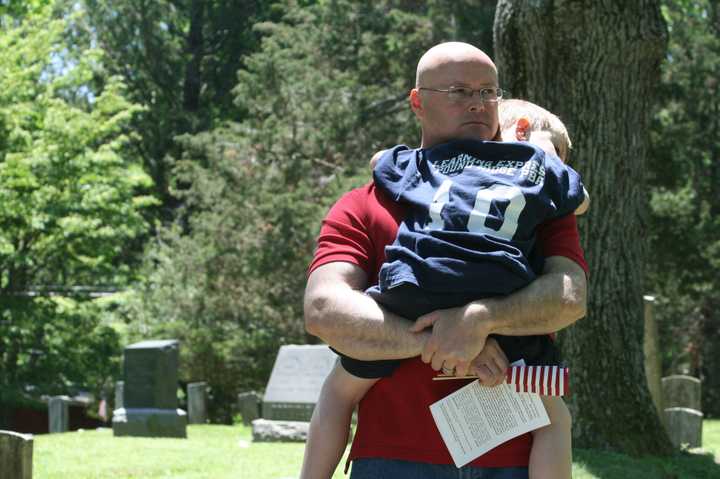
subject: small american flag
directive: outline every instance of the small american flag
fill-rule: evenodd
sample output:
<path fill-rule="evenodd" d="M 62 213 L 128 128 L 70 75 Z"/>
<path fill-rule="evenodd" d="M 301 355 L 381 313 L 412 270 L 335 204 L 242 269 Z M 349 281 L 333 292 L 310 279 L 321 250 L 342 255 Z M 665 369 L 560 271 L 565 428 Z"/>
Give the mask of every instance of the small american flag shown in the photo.
<path fill-rule="evenodd" d="M 558 366 L 511 366 L 507 372 L 507 383 L 515 386 L 516 392 L 524 392 L 535 393 L 547 396 L 564 396 L 569 394 L 569 369 Z"/>
<path fill-rule="evenodd" d="M 517 392 L 534 393 L 546 396 L 565 396 L 570 394 L 569 381 L 569 369 L 564 367 L 546 365 L 548 366 L 511 366 L 507 372 L 506 383 L 514 385 Z M 463 376 L 457 376 L 444 374 L 440 374 L 432 379 L 437 380 L 474 379 L 478 377 L 473 375 Z"/>

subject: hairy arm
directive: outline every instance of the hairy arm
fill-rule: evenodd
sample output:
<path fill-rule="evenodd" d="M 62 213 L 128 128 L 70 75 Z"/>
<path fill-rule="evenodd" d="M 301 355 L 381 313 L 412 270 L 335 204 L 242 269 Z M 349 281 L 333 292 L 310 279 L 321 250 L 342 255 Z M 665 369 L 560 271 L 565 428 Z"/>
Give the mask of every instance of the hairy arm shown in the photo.
<path fill-rule="evenodd" d="M 471 303 L 468 307 L 468 314 L 473 315 L 475 305 L 478 324 L 490 333 L 513 336 L 547 334 L 563 329 L 585 316 L 587 287 L 585 271 L 576 263 L 566 257 L 556 256 L 546 259 L 543 274 L 526 287 L 507 297 L 488 300 L 479 304 Z"/>
<path fill-rule="evenodd" d="M 546 259 L 543 274 L 526 287 L 508 296 L 479 300 L 462 307 L 435 311 L 423 316 L 412 326 L 411 331 L 418 332 L 432 325 L 432 335 L 423 348 L 422 359 L 436 370 L 443 367 L 456 368 L 458 376 L 466 374 L 471 362 L 482 350 L 489 334 L 513 335 L 527 335 L 548 334 L 566 327 L 585 315 L 586 299 L 586 278 L 584 270 L 575 262 L 565 257 L 554 256 Z"/>
<path fill-rule="evenodd" d="M 430 331 L 410 332 L 412 322 L 389 312 L 380 306 L 371 298 L 363 293 L 367 283 L 367 276 L 364 270 L 355 264 L 344 262 L 333 262 L 318 267 L 309 276 L 304 299 L 304 313 L 306 329 L 309 333 L 319 337 L 331 346 L 346 355 L 361 360 L 400 359 L 418 356 L 421 352 L 425 342 L 430 335 Z"/>

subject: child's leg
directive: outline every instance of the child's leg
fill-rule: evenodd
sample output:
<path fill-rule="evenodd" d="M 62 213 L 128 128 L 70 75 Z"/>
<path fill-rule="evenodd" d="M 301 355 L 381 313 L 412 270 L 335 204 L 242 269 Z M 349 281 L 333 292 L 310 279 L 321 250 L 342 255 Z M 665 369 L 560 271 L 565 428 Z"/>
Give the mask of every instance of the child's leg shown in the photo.
<path fill-rule="evenodd" d="M 345 450 L 348 440 L 352 414 L 359 401 L 378 379 L 367 379 L 357 377 L 349 373 L 338 363 L 333 369 L 323 384 L 318 402 L 314 408 L 309 429 L 300 479 L 330 479 L 334 472 Z"/>
<path fill-rule="evenodd" d="M 530 456 L 529 469 L 529 479 L 570 479 L 572 463 L 571 438 L 571 417 L 569 411 L 562 398 L 542 396 L 542 400 L 552 424 L 533 431 L 533 442 Z"/>

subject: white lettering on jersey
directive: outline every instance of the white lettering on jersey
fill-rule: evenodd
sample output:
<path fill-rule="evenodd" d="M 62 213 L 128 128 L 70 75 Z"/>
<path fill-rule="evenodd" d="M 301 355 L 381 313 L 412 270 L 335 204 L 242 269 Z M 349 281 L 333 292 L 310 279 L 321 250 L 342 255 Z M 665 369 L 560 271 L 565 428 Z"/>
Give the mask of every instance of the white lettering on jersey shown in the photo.
<path fill-rule="evenodd" d="M 475 203 L 468 220 L 467 228 L 470 232 L 486 234 L 507 240 L 511 240 L 517 230 L 519 217 L 526 204 L 525 198 L 519 187 L 496 184 L 486 188 L 480 189 L 477 193 Z M 502 223 L 498 231 L 486 225 L 486 221 L 493 201 L 497 200 L 507 200 L 510 202 L 505 211 Z"/>

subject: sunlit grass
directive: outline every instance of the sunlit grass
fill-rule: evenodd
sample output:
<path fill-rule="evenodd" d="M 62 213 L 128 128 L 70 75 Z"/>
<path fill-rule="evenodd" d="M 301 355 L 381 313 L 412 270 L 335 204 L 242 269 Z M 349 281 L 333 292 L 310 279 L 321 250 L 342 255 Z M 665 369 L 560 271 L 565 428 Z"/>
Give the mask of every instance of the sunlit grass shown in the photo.
<path fill-rule="evenodd" d="M 250 428 L 240 426 L 194 425 L 188 427 L 188 439 L 114 438 L 110 429 L 35 436 L 34 457 L 34 478 L 39 479 L 107 479 L 111 478 L 164 479 L 289 479 L 298 477 L 304 446 L 300 443 L 252 443 Z M 705 420 L 704 425 L 702 450 L 679 454 L 670 458 L 632 458 L 620 454 L 583 450 L 574 450 L 573 478 L 578 479 L 710 479 L 720 477 L 720 465 L 716 464 L 713 456 L 720 458 L 720 420 Z M 339 467 L 332 479 L 346 478 Z"/>

